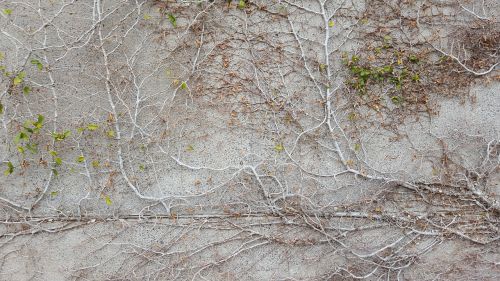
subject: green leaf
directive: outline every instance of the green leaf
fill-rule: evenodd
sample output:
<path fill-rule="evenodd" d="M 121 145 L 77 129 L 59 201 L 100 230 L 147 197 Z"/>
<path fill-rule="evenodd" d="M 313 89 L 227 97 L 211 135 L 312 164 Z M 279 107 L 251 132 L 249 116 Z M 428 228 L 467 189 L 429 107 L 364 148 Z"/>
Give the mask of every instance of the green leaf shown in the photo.
<path fill-rule="evenodd" d="M 53 138 L 57 141 L 61 141 L 63 140 L 71 134 L 71 131 L 66 131 L 62 133 L 52 132 L 51 134 Z"/>
<path fill-rule="evenodd" d="M 177 27 L 176 17 L 172 14 L 170 14 L 172 13 L 168 14 L 168 18 L 170 22 L 174 28 Z"/>
<path fill-rule="evenodd" d="M 413 63 L 418 63 L 419 60 L 417 56 L 413 54 L 412 53 L 409 57 L 409 61 Z"/>
<path fill-rule="evenodd" d="M 13 83 L 14 85 L 18 85 L 23 82 L 24 79 L 26 75 L 27 74 L 23 71 L 21 71 L 15 78 L 14 76 Z"/>
<path fill-rule="evenodd" d="M 7 169 L 4 173 L 4 175 L 8 176 L 9 175 L 13 173 L 14 172 L 14 168 L 13 164 L 9 161 L 7 164 Z"/>
<path fill-rule="evenodd" d="M 0 52 L 0 61 L 1 61 L 5 58 L 5 54 L 2 52 Z"/>
<path fill-rule="evenodd" d="M 59 193 L 58 191 L 52 191 L 50 194 L 51 197 L 54 198 L 52 197 L 57 197 Z"/>
<path fill-rule="evenodd" d="M 55 157 L 54 160 L 55 164 L 58 166 L 62 165 L 62 159 L 59 157 Z"/>
<path fill-rule="evenodd" d="M 88 124 L 87 127 L 88 130 L 93 131 L 97 130 L 99 127 L 99 125 L 95 124 Z"/>
<path fill-rule="evenodd" d="M 56 176 L 57 178 L 58 174 L 58 171 L 56 169 L 52 169 L 52 171 L 55 177 Z"/>
<path fill-rule="evenodd" d="M 104 197 L 106 205 L 111 206 L 112 204 L 112 202 L 109 196 L 105 196 L 105 199 Z"/>
<path fill-rule="evenodd" d="M 107 136 L 110 138 L 114 138 L 115 136 L 115 131 L 111 130 L 107 131 Z"/>
<path fill-rule="evenodd" d="M 36 65 L 39 70 L 42 70 L 43 69 L 43 65 L 39 60 L 33 59 L 31 60 L 31 64 Z"/>
<path fill-rule="evenodd" d="M 18 146 L 17 149 L 21 154 L 24 154 L 25 152 L 24 147 L 22 146 Z"/>
<path fill-rule="evenodd" d="M 140 164 L 139 167 L 140 170 L 143 171 L 145 170 L 145 166 L 142 164 Z"/>
<path fill-rule="evenodd" d="M 23 127 L 25 131 L 31 134 L 35 133 L 34 132 L 34 130 L 32 128 L 28 127 L 30 125 L 26 125 Z"/>
<path fill-rule="evenodd" d="M 355 121 L 357 117 L 356 113 L 354 112 L 350 112 L 347 117 L 349 121 Z"/>
<path fill-rule="evenodd" d="M 279 144 L 275 145 L 274 149 L 278 152 L 282 152 L 284 150 L 284 146 L 282 144 Z"/>
<path fill-rule="evenodd" d="M 193 144 L 192 146 L 191 144 L 187 146 L 186 151 L 193 152 L 191 151 L 195 151 L 194 150 Z"/>
<path fill-rule="evenodd" d="M 100 165 L 100 164 L 98 160 L 94 160 L 93 162 L 92 160 L 92 165 L 94 168 L 98 168 Z"/>
<path fill-rule="evenodd" d="M 2 103 L 0 101 L 0 114 L 3 114 L 4 110 L 4 107 Z"/>
<path fill-rule="evenodd" d="M 27 86 L 24 86 L 23 89 L 23 93 L 25 94 L 29 94 L 31 91 L 32 90 L 31 87 Z"/>
<path fill-rule="evenodd" d="M 387 65 L 383 67 L 382 66 L 381 73 L 382 74 L 389 74 L 393 73 L 393 67 L 391 65 Z"/>
<path fill-rule="evenodd" d="M 181 89 L 184 89 L 182 90 L 187 89 L 187 84 L 184 80 L 184 82 L 182 82 L 181 87 Z"/>
<path fill-rule="evenodd" d="M 26 133 L 22 132 L 21 132 L 15 136 L 14 140 L 14 144 L 18 144 L 21 140 L 28 141 L 29 139 L 28 135 Z"/>
<path fill-rule="evenodd" d="M 143 18 L 145 19 L 143 20 L 150 20 L 152 18 L 151 15 L 147 14 L 144 14 Z"/>
<path fill-rule="evenodd" d="M 358 143 L 357 142 L 354 146 L 354 150 L 357 152 L 360 151 L 361 147 L 362 146 Z"/>
<path fill-rule="evenodd" d="M 51 150 L 50 152 L 49 150 L 49 154 L 55 157 L 55 155 L 56 157 L 58 153 L 55 151 Z"/>
<path fill-rule="evenodd" d="M 81 163 L 85 161 L 85 157 L 83 155 L 79 155 L 81 156 L 78 156 L 76 161 L 79 163 Z"/>
<path fill-rule="evenodd" d="M 394 104 L 398 104 L 401 103 L 402 100 L 401 99 L 399 96 L 393 96 L 392 95 L 391 100 Z"/>
<path fill-rule="evenodd" d="M 238 7 L 240 9 L 244 9 L 246 6 L 246 4 L 244 0 L 239 0 Z"/>
<path fill-rule="evenodd" d="M 6 15 L 11 15 L 13 11 L 12 9 L 3 9 L 2 12 Z"/>
<path fill-rule="evenodd" d="M 412 76 L 412 80 L 415 82 L 419 82 L 420 80 L 419 74 L 415 74 Z"/>
<path fill-rule="evenodd" d="M 18 84 L 22 83 L 23 79 L 20 78 L 16 76 L 13 80 L 13 84 L 16 85 L 20 85 Z"/>
<path fill-rule="evenodd" d="M 28 143 L 27 145 L 26 143 L 26 147 L 32 154 L 36 154 L 38 152 L 37 148 L 37 144 L 32 144 Z"/>
<path fill-rule="evenodd" d="M 32 124 L 35 126 L 35 128 L 40 129 L 42 128 L 44 120 L 44 116 L 39 114 L 37 117 L 37 121 Z"/>
<path fill-rule="evenodd" d="M 334 27 L 335 24 L 333 20 L 330 20 L 328 23 L 329 27 Z"/>

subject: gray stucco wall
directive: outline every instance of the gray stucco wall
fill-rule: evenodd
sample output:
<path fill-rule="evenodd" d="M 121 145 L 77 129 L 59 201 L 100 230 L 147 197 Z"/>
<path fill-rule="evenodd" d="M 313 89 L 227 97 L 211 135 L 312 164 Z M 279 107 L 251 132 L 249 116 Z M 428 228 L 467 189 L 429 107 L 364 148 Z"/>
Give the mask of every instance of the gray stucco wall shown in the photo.
<path fill-rule="evenodd" d="M 499 280 L 500 158 L 499 7 L 497 1 L 338 1 L 158 1 L 130 0 L 0 0 L 0 165 L 0 280 L 495 280 Z"/>

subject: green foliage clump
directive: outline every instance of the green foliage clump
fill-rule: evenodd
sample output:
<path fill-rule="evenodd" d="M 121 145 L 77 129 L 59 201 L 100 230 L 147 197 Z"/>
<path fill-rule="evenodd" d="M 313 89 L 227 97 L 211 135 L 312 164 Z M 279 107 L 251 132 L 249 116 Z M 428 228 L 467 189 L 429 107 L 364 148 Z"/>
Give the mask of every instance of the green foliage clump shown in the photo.
<path fill-rule="evenodd" d="M 17 146 L 18 151 L 23 154 L 28 150 L 33 154 L 37 153 L 37 148 L 38 144 L 32 141 L 32 136 L 38 133 L 42 128 L 44 124 L 44 119 L 45 119 L 43 115 L 38 115 L 36 120 L 28 120 L 24 123 L 22 128 L 20 132 L 16 134 L 13 141 Z"/>
<path fill-rule="evenodd" d="M 349 73 L 348 85 L 362 95 L 366 94 L 371 86 L 389 87 L 389 92 L 391 96 L 390 100 L 395 104 L 401 104 L 403 101 L 403 92 L 405 87 L 410 87 L 414 84 L 420 82 L 420 76 L 415 67 L 410 66 L 409 64 L 418 64 L 419 60 L 417 56 L 412 54 L 404 59 L 402 53 L 396 51 L 392 54 L 391 59 L 381 63 L 379 59 L 378 63 L 362 60 L 360 56 L 356 55 L 349 56 L 346 54 L 343 55 L 343 63 L 348 67 Z M 391 38 L 385 38 L 384 43 L 389 45 Z M 375 48 L 375 53 L 379 54 L 382 52 L 380 48 Z"/>

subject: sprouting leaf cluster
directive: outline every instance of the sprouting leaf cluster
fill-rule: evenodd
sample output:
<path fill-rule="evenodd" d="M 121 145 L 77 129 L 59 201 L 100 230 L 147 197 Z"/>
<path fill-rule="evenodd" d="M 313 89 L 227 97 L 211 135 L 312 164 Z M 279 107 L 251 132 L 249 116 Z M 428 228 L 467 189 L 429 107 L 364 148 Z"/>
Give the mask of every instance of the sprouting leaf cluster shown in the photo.
<path fill-rule="evenodd" d="M 167 15 L 167 16 L 170 22 L 174 28 L 177 27 L 177 20 L 175 16 L 171 13 L 170 13 L 168 14 Z"/>
<path fill-rule="evenodd" d="M 371 62 L 367 59 L 363 60 L 360 56 L 343 54 L 343 63 L 348 67 L 349 73 L 348 85 L 358 93 L 362 95 L 367 93 L 372 86 L 387 87 L 391 96 L 391 100 L 394 104 L 398 104 L 403 101 L 404 89 L 420 82 L 420 76 L 418 71 L 418 67 L 414 67 L 420 63 L 418 57 L 414 54 L 405 55 L 401 52 L 395 51 L 381 64 L 380 60 L 375 63 Z M 374 50 L 376 54 L 382 52 L 378 47 Z"/>
<path fill-rule="evenodd" d="M 51 135 L 54 139 L 56 141 L 62 141 L 66 139 L 67 137 L 71 135 L 71 131 L 67 130 L 63 132 L 52 132 Z"/>
<path fill-rule="evenodd" d="M 17 144 L 17 149 L 20 153 L 24 154 L 26 150 L 30 151 L 31 153 L 36 154 L 37 152 L 37 148 L 38 144 L 34 142 L 32 136 L 38 133 L 42 128 L 44 124 L 44 119 L 45 119 L 43 115 L 38 115 L 37 119 L 33 121 L 34 120 L 28 120 L 24 123 L 20 132 L 16 134 L 13 141 L 16 146 Z"/>

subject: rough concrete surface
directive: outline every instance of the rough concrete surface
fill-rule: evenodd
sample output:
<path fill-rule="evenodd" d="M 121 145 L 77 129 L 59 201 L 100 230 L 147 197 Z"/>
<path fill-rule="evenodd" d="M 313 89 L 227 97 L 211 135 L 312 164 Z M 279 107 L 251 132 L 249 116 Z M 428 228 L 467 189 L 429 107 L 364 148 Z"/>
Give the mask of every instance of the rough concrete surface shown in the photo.
<path fill-rule="evenodd" d="M 0 280 L 493 280 L 500 279 L 500 7 L 495 0 L 265 0 L 257 1 L 83 0 L 0 0 Z"/>

